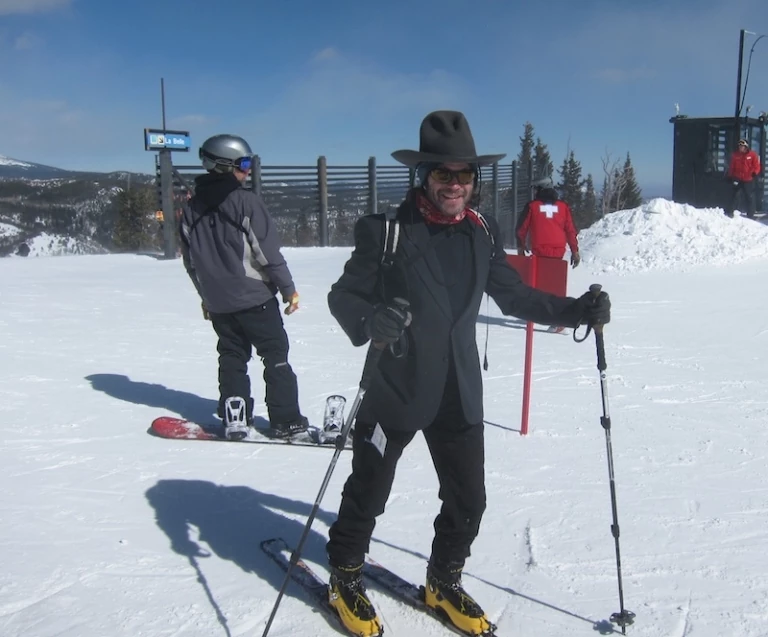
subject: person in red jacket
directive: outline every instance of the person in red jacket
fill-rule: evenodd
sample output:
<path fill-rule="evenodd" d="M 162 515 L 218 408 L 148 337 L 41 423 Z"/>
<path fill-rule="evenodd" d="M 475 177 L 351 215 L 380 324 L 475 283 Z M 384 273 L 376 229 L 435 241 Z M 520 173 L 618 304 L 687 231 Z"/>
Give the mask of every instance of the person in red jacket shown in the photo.
<path fill-rule="evenodd" d="M 562 259 L 565 252 L 566 244 L 570 247 L 571 253 L 570 265 L 575 268 L 580 262 L 577 234 L 570 207 L 566 202 L 559 199 L 556 191 L 551 187 L 539 187 L 535 199 L 527 204 L 517 227 L 518 253 L 524 256 L 528 238 L 530 235 L 530 250 L 536 257 Z"/>
<path fill-rule="evenodd" d="M 558 197 L 556 190 L 551 185 L 548 179 L 546 183 L 536 187 L 535 198 L 526 205 L 517 227 L 518 254 L 523 256 L 530 236 L 530 253 L 540 258 L 562 259 L 565 252 L 566 244 L 570 247 L 571 253 L 570 264 L 574 268 L 580 264 L 580 257 L 576 230 L 569 205 Z M 563 332 L 563 326 L 550 326 L 549 331 L 557 333 Z"/>
<path fill-rule="evenodd" d="M 754 219 L 756 206 L 755 205 L 753 178 L 760 174 L 761 168 L 760 160 L 756 152 L 749 149 L 749 145 L 746 139 L 741 139 L 738 144 L 738 149 L 732 154 L 729 166 L 725 176 L 732 181 L 733 187 L 732 197 L 729 208 L 724 212 L 728 216 L 733 218 L 740 194 L 743 194 L 746 205 L 748 219 Z"/>

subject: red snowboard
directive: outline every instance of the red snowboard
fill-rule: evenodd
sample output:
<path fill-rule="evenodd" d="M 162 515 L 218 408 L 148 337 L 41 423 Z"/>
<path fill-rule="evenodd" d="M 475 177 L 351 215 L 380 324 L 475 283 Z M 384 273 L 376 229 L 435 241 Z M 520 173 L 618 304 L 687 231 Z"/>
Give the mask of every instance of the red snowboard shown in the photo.
<path fill-rule="evenodd" d="M 223 426 L 215 424 L 204 426 L 190 421 L 175 417 L 162 416 L 155 419 L 151 424 L 149 432 L 157 437 L 171 439 L 206 440 L 229 442 L 225 437 Z M 296 446 L 307 446 L 325 448 L 335 448 L 335 437 L 321 436 L 317 428 L 310 428 L 307 432 L 288 438 L 277 438 L 269 435 L 268 430 L 250 427 L 247 437 L 239 441 L 243 443 L 278 444 L 284 444 Z M 346 448 L 351 447 L 351 440 L 347 440 Z"/>

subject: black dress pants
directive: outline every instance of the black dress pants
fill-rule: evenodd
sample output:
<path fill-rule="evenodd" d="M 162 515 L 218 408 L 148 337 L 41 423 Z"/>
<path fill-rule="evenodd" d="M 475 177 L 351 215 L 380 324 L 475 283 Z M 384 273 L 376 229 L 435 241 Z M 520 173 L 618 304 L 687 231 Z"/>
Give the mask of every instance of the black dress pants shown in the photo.
<path fill-rule="evenodd" d="M 486 504 L 484 477 L 484 431 L 482 423 L 467 423 L 463 413 L 454 374 L 450 374 L 437 418 L 423 431 L 439 480 L 439 497 L 443 504 L 434 522 L 435 533 L 432 545 L 432 561 L 462 565 L 470 553 L 470 546 L 477 535 Z M 383 457 L 371 441 L 375 424 L 357 422 L 354 429 L 352 471 L 345 485 L 338 517 L 330 529 L 327 550 L 331 566 L 355 565 L 362 562 L 367 552 L 377 516 L 383 513 L 394 480 L 396 467 L 404 449 L 417 432 L 383 429 L 388 442 Z"/>

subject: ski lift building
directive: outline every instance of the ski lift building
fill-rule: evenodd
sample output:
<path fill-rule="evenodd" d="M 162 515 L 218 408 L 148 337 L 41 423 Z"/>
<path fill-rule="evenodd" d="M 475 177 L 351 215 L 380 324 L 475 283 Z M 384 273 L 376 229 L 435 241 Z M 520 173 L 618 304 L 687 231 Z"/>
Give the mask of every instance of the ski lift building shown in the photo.
<path fill-rule="evenodd" d="M 673 182 L 672 195 L 675 202 L 686 203 L 699 208 L 728 207 L 733 193 L 731 183 L 725 176 L 732 152 L 736 149 L 739 138 L 745 138 L 761 160 L 761 173 L 753 182 L 757 211 L 768 211 L 768 192 L 765 179 L 766 149 L 766 126 L 768 122 L 768 113 L 763 113 L 757 118 L 740 117 L 738 135 L 734 134 L 734 117 L 706 118 L 691 118 L 680 114 L 670 119 L 674 127 Z"/>

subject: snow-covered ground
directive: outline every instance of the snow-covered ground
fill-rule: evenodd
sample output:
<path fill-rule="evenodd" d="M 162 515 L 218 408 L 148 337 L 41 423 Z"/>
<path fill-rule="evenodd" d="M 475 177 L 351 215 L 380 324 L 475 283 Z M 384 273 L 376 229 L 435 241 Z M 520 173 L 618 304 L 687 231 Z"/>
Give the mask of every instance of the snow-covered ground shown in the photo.
<path fill-rule="evenodd" d="M 215 337 L 180 263 L 143 256 L 112 255 L 0 260 L 0 462 L 6 481 L 0 496 L 0 632 L 3 637 L 261 636 L 284 574 L 260 552 L 259 541 L 276 535 L 297 542 L 331 458 L 331 450 L 157 439 L 147 434 L 148 423 L 161 413 L 208 419 L 217 399 Z M 657 202 L 654 209 L 616 213 L 582 235 L 584 264 L 569 274 L 569 291 L 576 296 L 598 281 L 611 295 L 615 311 L 605 334 L 625 603 L 638 617 L 626 634 L 641 637 L 766 637 L 768 630 L 768 377 L 764 361 L 768 341 L 767 257 L 755 247 L 766 230 L 759 223 Z M 524 326 L 490 304 L 489 369 L 485 374 L 488 509 L 465 571 L 465 584 L 506 636 L 562 637 L 606 633 L 607 618 L 619 609 L 606 450 L 593 338 L 579 345 L 569 337 L 536 332 L 530 434 L 519 436 L 524 343 Z M 317 423 L 328 393 L 355 394 L 365 350 L 352 347 L 326 308 L 326 294 L 351 251 L 345 248 L 285 249 L 301 295 L 302 309 L 286 320 L 304 413 Z M 403 455 L 389 503 L 374 532 L 371 555 L 409 579 L 422 583 L 439 501 L 434 470 L 420 435 Z M 306 603 L 303 592 L 290 585 L 270 633 L 275 636 L 339 634 Z M 342 453 L 304 551 L 305 560 L 325 575 L 324 544 L 349 468 L 350 452 Z M 383 616 L 387 636 L 446 636 L 446 629 L 372 587 L 371 596 Z M 264 414 L 259 360 L 251 365 L 257 413 Z M 486 321 L 484 304 L 477 335 L 482 348 Z"/>
<path fill-rule="evenodd" d="M 20 228 L 12 224 L 0 222 L 0 238 L 11 238 L 18 235 L 22 232 Z"/>
<path fill-rule="evenodd" d="M 94 242 L 80 238 L 69 237 L 54 233 L 42 232 L 26 243 L 30 248 L 29 257 L 74 255 L 83 254 L 89 254 L 105 252 L 103 248 Z"/>

